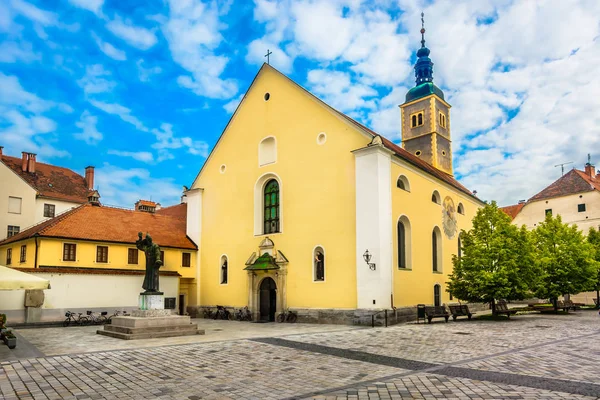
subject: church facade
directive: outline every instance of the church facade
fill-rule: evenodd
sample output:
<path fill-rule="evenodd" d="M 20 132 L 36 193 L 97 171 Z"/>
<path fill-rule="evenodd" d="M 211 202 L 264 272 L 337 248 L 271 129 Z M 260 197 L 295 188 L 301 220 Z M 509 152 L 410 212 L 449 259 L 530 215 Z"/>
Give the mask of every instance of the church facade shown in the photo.
<path fill-rule="evenodd" d="M 452 268 L 452 256 L 459 253 L 459 231 L 470 229 L 473 216 L 483 203 L 453 177 L 449 105 L 444 99 L 442 91 L 433 84 L 433 66 L 423 40 L 415 68 L 417 85 L 408 92 L 399 117 L 403 141 L 399 146 L 329 106 L 269 65 L 263 65 L 186 195 L 187 201 L 187 234 L 198 246 L 196 288 L 190 288 L 189 298 L 196 300 L 198 307 L 187 307 L 193 315 L 208 306 L 249 307 L 256 319 L 273 320 L 278 313 L 289 308 L 298 312 L 299 320 L 349 322 L 376 310 L 407 307 L 413 315 L 416 304 L 440 304 L 452 301 L 445 287 Z"/>

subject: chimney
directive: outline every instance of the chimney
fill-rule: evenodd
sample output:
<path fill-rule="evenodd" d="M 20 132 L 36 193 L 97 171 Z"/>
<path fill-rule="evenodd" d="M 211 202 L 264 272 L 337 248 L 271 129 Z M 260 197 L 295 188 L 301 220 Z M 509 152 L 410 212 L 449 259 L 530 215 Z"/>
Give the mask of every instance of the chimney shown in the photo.
<path fill-rule="evenodd" d="M 32 174 L 36 172 L 36 154 L 30 153 L 29 153 L 28 172 L 32 173 Z"/>
<path fill-rule="evenodd" d="M 595 167 L 595 166 L 588 162 L 588 163 L 585 164 L 585 172 L 590 178 L 594 178 L 596 176 Z"/>
<path fill-rule="evenodd" d="M 3 146 L 0 146 L 0 160 L 2 158 L 3 152 Z"/>
<path fill-rule="evenodd" d="M 139 199 L 140 200 L 135 203 L 135 210 L 138 211 L 153 213 L 157 210 L 157 205 L 159 210 L 160 208 L 160 204 L 152 201 Z"/>
<path fill-rule="evenodd" d="M 28 153 L 24 152 L 22 152 L 22 170 L 23 172 L 27 172 L 28 166 Z"/>
<path fill-rule="evenodd" d="M 94 171 L 95 167 L 93 166 L 89 166 L 85 168 L 85 180 L 88 190 L 94 190 Z"/>

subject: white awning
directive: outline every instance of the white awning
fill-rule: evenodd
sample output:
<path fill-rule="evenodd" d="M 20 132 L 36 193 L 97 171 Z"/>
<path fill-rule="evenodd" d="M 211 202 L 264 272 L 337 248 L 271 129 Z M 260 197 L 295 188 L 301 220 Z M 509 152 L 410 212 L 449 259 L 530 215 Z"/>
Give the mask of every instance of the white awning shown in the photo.
<path fill-rule="evenodd" d="M 0 290 L 14 290 L 37 289 L 50 289 L 50 282 L 47 280 L 28 273 L 21 272 L 5 266 L 0 265 Z"/>

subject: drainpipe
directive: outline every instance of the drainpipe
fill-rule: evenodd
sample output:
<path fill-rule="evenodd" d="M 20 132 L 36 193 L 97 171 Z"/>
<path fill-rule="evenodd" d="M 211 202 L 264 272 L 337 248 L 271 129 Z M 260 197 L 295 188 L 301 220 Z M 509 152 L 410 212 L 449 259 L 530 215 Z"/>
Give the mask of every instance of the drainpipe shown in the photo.
<path fill-rule="evenodd" d="M 35 251 L 34 264 L 34 268 L 38 268 L 38 245 L 39 247 L 38 238 L 39 234 L 35 234 L 34 236 L 35 244 Z"/>

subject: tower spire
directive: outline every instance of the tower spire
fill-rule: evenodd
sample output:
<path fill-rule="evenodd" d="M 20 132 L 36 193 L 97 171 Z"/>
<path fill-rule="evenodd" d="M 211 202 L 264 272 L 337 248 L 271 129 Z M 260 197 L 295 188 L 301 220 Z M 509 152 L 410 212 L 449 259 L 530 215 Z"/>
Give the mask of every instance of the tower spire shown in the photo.
<path fill-rule="evenodd" d="M 415 70 L 416 84 L 417 86 L 427 82 L 433 82 L 433 63 L 429 57 L 430 51 L 425 45 L 424 35 L 426 31 L 424 27 L 424 12 L 422 12 L 421 15 L 422 28 L 421 28 L 420 32 L 422 36 L 421 43 L 421 48 L 417 52 L 417 56 L 418 58 L 414 68 Z"/>

